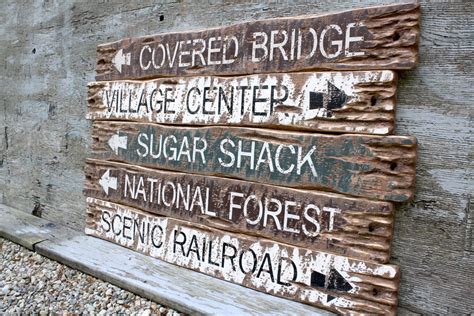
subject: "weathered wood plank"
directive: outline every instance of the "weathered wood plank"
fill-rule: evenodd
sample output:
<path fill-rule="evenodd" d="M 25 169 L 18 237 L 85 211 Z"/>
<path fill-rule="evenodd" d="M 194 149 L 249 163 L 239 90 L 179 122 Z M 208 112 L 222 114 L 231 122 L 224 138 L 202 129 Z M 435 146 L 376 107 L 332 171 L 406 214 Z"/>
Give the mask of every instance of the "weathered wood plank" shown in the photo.
<path fill-rule="evenodd" d="M 85 169 L 86 180 L 84 193 L 87 196 L 131 206 L 148 212 L 197 223 L 224 230 L 269 238 L 281 242 L 316 250 L 320 250 L 370 261 L 388 263 L 390 256 L 390 245 L 393 227 L 393 205 L 388 202 L 379 202 L 324 192 L 291 189 L 222 178 L 203 176 L 156 170 L 123 164 L 88 159 Z"/>
<path fill-rule="evenodd" d="M 86 234 L 99 237 L 171 263 L 277 296 L 285 297 L 344 314 L 359 312 L 395 315 L 399 277 L 399 270 L 397 266 L 375 264 L 330 254 L 285 245 L 266 240 L 239 234 L 227 233 L 200 225 L 190 225 L 186 222 L 147 214 L 136 209 L 88 197 Z"/>
<path fill-rule="evenodd" d="M 123 40 L 98 46 L 97 80 L 132 79 L 166 76 L 174 76 L 204 74 L 215 74 L 228 75 L 256 73 L 283 72 L 322 69 L 347 70 L 378 69 L 408 69 L 414 67 L 418 58 L 419 18 L 419 3 L 406 3 L 361 9 L 322 15 L 313 15 L 248 22 L 225 27 L 179 33 L 168 33 Z"/>
<path fill-rule="evenodd" d="M 393 0 L 333 1 L 311 1 L 303 0 L 281 1 L 218 1 L 202 1 L 197 5 L 191 1 L 169 1 L 161 6 L 145 1 L 116 0 L 113 5 L 105 1 L 52 1 L 34 5 L 27 1 L 11 1 L 0 12 L 5 30 L 3 40 L 7 41 L 0 54 L 3 65 L 2 97 L 4 102 L 0 102 L 0 202 L 30 212 L 40 203 L 45 218 L 83 231 L 86 200 L 82 197 L 84 159 L 89 155 L 90 135 L 89 122 L 83 119 L 87 94 L 86 84 L 92 78 L 90 69 L 95 68 L 96 44 L 132 36 L 205 28 L 251 20 L 334 11 L 398 2 Z M 399 305 L 423 315 L 468 314 L 474 312 L 474 299 L 470 275 L 474 275 L 474 232 L 473 165 L 472 99 L 474 100 L 472 57 L 474 44 L 474 21 L 471 17 L 474 9 L 474 1 L 442 1 L 420 0 L 421 10 L 420 62 L 414 71 L 400 73 L 397 97 L 396 134 L 413 135 L 418 138 L 417 186 L 415 200 L 405 208 L 396 210 L 395 233 L 392 243 L 393 260 L 400 265 L 402 278 L 399 295 Z M 226 296 L 228 307 L 237 304 L 237 297 Z M 58 31 L 70 38 L 58 42 Z M 285 306 L 288 314 L 293 312 Z M 157 19 L 164 14 L 164 20 Z"/>
<path fill-rule="evenodd" d="M 258 126 L 278 128 L 284 126 L 288 128 L 335 132 L 379 134 L 387 134 L 392 132 L 394 128 L 396 89 L 397 74 L 392 71 L 360 71 L 356 72 L 331 72 L 258 75 L 225 78 L 219 77 L 186 77 L 148 81 L 91 82 L 88 87 L 88 119 L 127 120 L 165 124 Z"/>
<path fill-rule="evenodd" d="M 332 135 L 274 131 L 248 128 L 218 127 L 195 128 L 173 127 L 152 124 L 96 121 L 93 125 L 92 135 L 93 139 L 92 150 L 96 159 L 120 161 L 149 167 L 207 175 L 220 175 L 258 182 L 300 188 L 329 190 L 352 195 L 399 202 L 403 202 L 412 199 L 415 181 L 416 139 L 412 137 L 393 136 Z"/>
<path fill-rule="evenodd" d="M 269 295 L 206 275 L 182 268 L 128 249 L 114 243 L 86 235 L 82 232 L 67 227 L 32 215 L 27 212 L 0 204 L 0 236 L 13 241 L 44 256 L 113 284 L 141 296 L 190 315 L 265 315 L 269 314 L 283 316 L 293 313 L 300 315 L 332 315 L 332 313 L 311 306 Z M 199 287 L 199 295 L 195 294 Z"/>

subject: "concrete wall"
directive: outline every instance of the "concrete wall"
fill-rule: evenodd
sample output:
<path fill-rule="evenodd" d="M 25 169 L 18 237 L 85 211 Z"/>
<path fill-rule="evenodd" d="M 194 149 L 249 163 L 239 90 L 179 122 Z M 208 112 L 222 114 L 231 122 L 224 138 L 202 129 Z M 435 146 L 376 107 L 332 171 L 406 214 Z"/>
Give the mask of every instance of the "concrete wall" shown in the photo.
<path fill-rule="evenodd" d="M 157 4 L 158 1 L 28 1 L 4 0 L 0 12 L 0 74 L 1 78 L 0 127 L 0 202 L 82 230 L 85 216 L 85 200 L 82 195 L 84 158 L 88 156 L 90 141 L 90 123 L 85 120 L 87 82 L 93 80 L 97 44 L 116 40 L 125 37 L 222 25 L 263 18 L 323 12 L 372 5 L 389 1 L 274 1 L 211 1 L 194 4 L 190 1 Z M 419 141 L 419 161 L 417 171 L 417 194 L 414 202 L 397 210 L 392 262 L 401 265 L 402 280 L 399 298 L 402 312 L 453 314 L 474 312 L 473 278 L 474 274 L 474 250 L 473 237 L 474 207 L 472 199 L 473 185 L 473 66 L 474 26 L 472 1 L 422 2 L 422 27 L 420 64 L 414 71 L 402 72 L 398 91 L 397 135 L 415 135 Z"/>

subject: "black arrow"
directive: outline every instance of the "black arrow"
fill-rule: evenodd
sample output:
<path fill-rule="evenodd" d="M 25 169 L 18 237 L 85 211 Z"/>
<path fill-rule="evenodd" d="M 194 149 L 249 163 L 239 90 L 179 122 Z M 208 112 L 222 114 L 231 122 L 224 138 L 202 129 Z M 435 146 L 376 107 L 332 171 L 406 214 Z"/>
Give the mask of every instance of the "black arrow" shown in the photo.
<path fill-rule="evenodd" d="M 332 117 L 332 110 L 339 108 L 343 106 L 347 99 L 347 95 L 340 89 L 335 86 L 331 82 L 327 81 L 328 85 L 328 92 L 327 94 L 319 92 L 310 92 L 310 99 L 309 106 L 310 110 L 324 108 L 327 110 L 327 117 Z"/>
<path fill-rule="evenodd" d="M 322 289 L 339 291 L 348 292 L 353 288 L 349 282 L 335 269 L 332 267 L 328 275 L 325 275 L 314 270 L 311 275 L 311 286 L 317 288 L 322 288 Z M 329 302 L 336 298 L 331 295 L 327 295 L 327 302 Z"/>

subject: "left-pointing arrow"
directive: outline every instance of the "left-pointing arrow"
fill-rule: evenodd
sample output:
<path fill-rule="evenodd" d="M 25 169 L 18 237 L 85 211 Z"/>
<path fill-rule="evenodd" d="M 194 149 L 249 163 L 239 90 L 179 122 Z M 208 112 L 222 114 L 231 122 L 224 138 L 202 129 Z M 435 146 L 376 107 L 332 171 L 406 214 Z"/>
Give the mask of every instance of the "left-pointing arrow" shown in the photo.
<path fill-rule="evenodd" d="M 117 156 L 118 154 L 119 148 L 126 149 L 127 149 L 127 136 L 120 136 L 118 131 L 116 135 L 115 133 L 108 141 L 108 144 L 113 151 L 114 151 Z"/>
<path fill-rule="evenodd" d="M 120 49 L 113 58 L 112 61 L 115 67 L 118 71 L 120 74 L 122 71 L 122 66 L 125 65 L 130 65 L 131 63 L 131 53 L 127 53 L 125 54 L 123 53 L 123 49 Z"/>
<path fill-rule="evenodd" d="M 104 191 L 107 195 L 109 194 L 109 190 L 110 188 L 116 190 L 117 188 L 117 178 L 113 177 L 110 176 L 110 169 L 108 169 L 102 176 L 100 180 L 99 179 L 99 183 L 102 187 Z"/>

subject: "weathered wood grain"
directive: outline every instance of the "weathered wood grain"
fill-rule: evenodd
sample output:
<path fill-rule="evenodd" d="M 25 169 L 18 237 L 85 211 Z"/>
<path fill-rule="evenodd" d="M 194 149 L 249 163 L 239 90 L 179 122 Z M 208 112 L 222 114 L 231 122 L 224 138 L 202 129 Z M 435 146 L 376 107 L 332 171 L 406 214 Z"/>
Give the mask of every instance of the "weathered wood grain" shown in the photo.
<path fill-rule="evenodd" d="M 224 230 L 258 236 L 314 250 L 320 250 L 370 261 L 388 263 L 390 256 L 390 247 L 393 225 L 393 205 L 388 202 L 378 202 L 331 193 L 292 189 L 246 182 L 232 179 L 203 176 L 156 170 L 124 164 L 88 159 L 85 169 L 86 180 L 84 195 L 138 208 L 147 212 L 193 222 Z"/>
<path fill-rule="evenodd" d="M 335 135 L 286 132 L 246 128 L 205 127 L 200 128 L 170 127 L 153 124 L 95 121 L 93 125 L 92 134 L 93 139 L 92 151 L 96 159 L 120 161 L 149 167 L 207 175 L 219 175 L 258 182 L 300 188 L 329 190 L 352 195 L 399 202 L 409 201 L 412 197 L 415 181 L 416 139 L 412 137 L 394 136 Z"/>
<path fill-rule="evenodd" d="M 105 1 L 49 1 L 33 5 L 27 1 L 12 1 L 1 9 L 4 46 L 0 51 L 3 79 L 1 87 L 3 100 L 0 104 L 0 202 L 30 213 L 37 205 L 41 205 L 43 217 L 82 231 L 85 221 L 85 200 L 82 195 L 84 178 L 83 167 L 91 143 L 89 122 L 83 119 L 87 100 L 87 82 L 93 78 L 91 71 L 95 66 L 97 44 L 137 35 L 198 29 L 284 16 L 289 17 L 311 13 L 328 12 L 398 2 L 393 0 L 333 1 L 294 0 L 290 1 L 218 1 L 201 1 L 199 5 L 191 1 L 169 1 L 162 5 L 145 1 L 115 0 L 113 5 Z M 473 162 L 472 103 L 474 99 L 472 58 L 474 45 L 473 1 L 458 0 L 448 1 L 421 0 L 420 62 L 414 71 L 400 72 L 397 96 L 396 134 L 413 135 L 418 138 L 417 187 L 414 202 L 396 211 L 395 235 L 392 242 L 392 261 L 400 265 L 402 281 L 399 294 L 399 306 L 422 315 L 470 314 L 474 312 L 474 299 L 470 275 L 474 275 L 474 235 Z M 291 308 L 282 305 L 282 310 L 291 313 Z M 246 295 L 234 297 L 233 304 Z"/>
<path fill-rule="evenodd" d="M 91 236 L 84 235 L 83 231 L 74 230 L 66 226 L 37 217 L 20 210 L 0 205 L 0 238 L 6 238 L 37 252 L 41 255 L 98 278 L 121 288 L 189 315 L 245 315 L 256 316 L 271 313 L 275 316 L 286 316 L 290 313 L 301 315 L 334 316 L 333 314 L 312 306 L 255 291 L 241 286 L 170 264 L 158 259 L 154 259 L 116 244 Z M 199 288 L 199 295 L 196 295 L 196 288 Z"/>
<path fill-rule="evenodd" d="M 93 82 L 88 84 L 88 109 L 87 118 L 94 120 L 127 120 L 165 124 L 198 125 L 222 125 L 253 126 L 279 128 L 303 129 L 319 131 L 377 134 L 387 134 L 392 132 L 394 128 L 396 89 L 396 73 L 392 71 L 360 71 L 356 72 L 330 72 L 257 75 L 225 78 L 221 77 L 186 77 L 139 82 L 135 81 Z"/>
<path fill-rule="evenodd" d="M 267 293 L 288 298 L 345 314 L 360 312 L 375 314 L 395 315 L 399 277 L 399 270 L 397 266 L 372 263 L 357 260 L 346 257 L 294 247 L 244 235 L 225 232 L 199 225 L 191 225 L 186 222 L 144 213 L 136 209 L 88 197 L 86 234 L 96 236 L 168 262 Z"/>
<path fill-rule="evenodd" d="M 233 75 L 237 74 L 281 72 L 322 69 L 347 70 L 378 69 L 408 69 L 414 67 L 418 58 L 419 18 L 419 5 L 415 3 L 400 4 L 359 9 L 337 13 L 321 15 L 313 15 L 248 22 L 225 27 L 179 33 L 168 33 L 136 38 L 128 38 L 117 42 L 99 45 L 97 49 L 98 55 L 96 80 L 131 79 L 203 74 Z"/>

